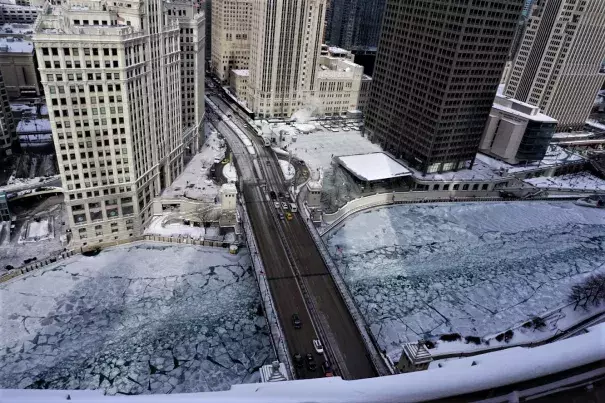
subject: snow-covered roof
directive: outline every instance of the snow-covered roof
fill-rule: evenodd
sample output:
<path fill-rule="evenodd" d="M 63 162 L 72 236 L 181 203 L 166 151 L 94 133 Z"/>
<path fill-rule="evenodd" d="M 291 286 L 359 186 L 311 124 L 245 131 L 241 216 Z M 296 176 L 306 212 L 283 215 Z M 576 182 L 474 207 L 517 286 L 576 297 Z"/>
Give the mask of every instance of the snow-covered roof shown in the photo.
<path fill-rule="evenodd" d="M 401 164 L 383 152 L 375 152 L 377 153 L 362 154 L 338 157 L 336 159 L 341 165 L 359 179 L 365 181 L 377 181 L 381 180 L 407 176 L 411 176 L 411 171 Z"/>
<path fill-rule="evenodd" d="M 221 184 L 220 191 L 223 193 L 227 192 L 232 193 L 236 193 L 237 191 L 236 187 L 234 183 L 226 183 L 222 185 Z"/>
<path fill-rule="evenodd" d="M 557 120 L 540 112 L 538 107 L 514 99 L 505 97 L 500 95 L 496 95 L 492 108 L 504 112 L 529 120 L 547 123 L 557 123 Z"/>
<path fill-rule="evenodd" d="M 605 124 L 599 123 L 598 121 L 591 119 L 590 119 L 586 121 L 587 126 L 588 125 L 591 126 L 600 130 L 605 130 Z"/>
<path fill-rule="evenodd" d="M 24 119 L 19 122 L 17 126 L 17 133 L 47 132 L 52 132 L 50 120 L 46 119 Z"/>
<path fill-rule="evenodd" d="M 430 353 L 424 344 L 418 343 L 405 343 L 402 347 L 405 354 L 409 361 L 415 365 L 425 363 L 432 361 L 432 358 Z"/>
<path fill-rule="evenodd" d="M 333 46 L 332 47 L 328 47 L 328 51 L 333 54 L 346 54 L 351 53 L 345 49 L 339 47 Z"/>
<path fill-rule="evenodd" d="M 0 26 L 0 34 L 3 35 L 9 34 L 20 35 L 33 35 L 33 24 L 15 23 L 5 23 Z"/>
<path fill-rule="evenodd" d="M 530 163 L 521 165 L 512 165 L 479 152 L 476 157 L 476 162 L 480 161 L 485 164 L 496 170 L 504 170 L 509 173 L 527 171 L 542 167 L 563 165 L 568 163 L 577 162 L 581 162 L 585 160 L 583 157 L 556 145 L 551 144 L 544 158 L 540 161 Z"/>
<path fill-rule="evenodd" d="M 37 110 L 36 106 L 17 103 L 10 103 L 11 111 L 14 112 L 19 112 L 23 113 L 24 112 L 28 112 L 34 115 L 36 114 Z"/>
<path fill-rule="evenodd" d="M 234 75 L 245 77 L 248 77 L 250 74 L 248 69 L 233 69 L 235 70 L 231 70 Z"/>
<path fill-rule="evenodd" d="M 0 39 L 0 53 L 33 53 L 33 42 L 24 40 L 22 38 L 4 37 Z"/>

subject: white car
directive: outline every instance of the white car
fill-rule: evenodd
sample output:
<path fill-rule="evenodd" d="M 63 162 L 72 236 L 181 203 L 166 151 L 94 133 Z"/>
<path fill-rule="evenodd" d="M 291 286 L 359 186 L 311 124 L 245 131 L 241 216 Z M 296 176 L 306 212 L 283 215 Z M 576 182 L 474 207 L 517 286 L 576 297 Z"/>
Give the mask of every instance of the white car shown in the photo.
<path fill-rule="evenodd" d="M 276 201 L 274 203 L 275 208 L 279 209 L 280 207 L 280 203 Z"/>
<path fill-rule="evenodd" d="M 284 210 L 287 210 L 288 208 L 288 204 L 286 202 L 282 202 L 281 205 Z"/>
<path fill-rule="evenodd" d="M 321 341 L 317 339 L 314 339 L 313 341 L 313 345 L 315 349 L 315 350 L 318 354 L 322 354 L 324 353 L 323 346 L 321 343 Z"/>

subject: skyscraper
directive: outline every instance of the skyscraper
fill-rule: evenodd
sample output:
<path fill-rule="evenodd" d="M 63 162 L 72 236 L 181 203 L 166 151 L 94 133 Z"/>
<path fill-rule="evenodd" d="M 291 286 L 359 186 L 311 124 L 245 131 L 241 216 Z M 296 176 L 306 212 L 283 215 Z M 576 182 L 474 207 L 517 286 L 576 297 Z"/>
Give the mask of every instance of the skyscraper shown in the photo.
<path fill-rule="evenodd" d="M 496 93 L 522 8 L 525 0 L 500 0 L 455 2 L 447 0 L 418 0 L 411 2 L 387 0 L 365 125 L 371 138 L 424 173 L 461 169 L 473 163 L 480 139 Z"/>
<path fill-rule="evenodd" d="M 252 4 L 252 20 L 251 24 L 249 74 L 247 98 L 248 105 L 261 118 L 271 116 L 288 117 L 297 110 L 310 98 L 314 96 L 317 68 L 323 36 L 326 0 L 254 0 Z"/>
<path fill-rule="evenodd" d="M 228 80 L 230 70 L 235 69 L 248 69 L 250 54 L 250 44 L 249 40 L 252 9 L 253 0 L 214 0 L 211 7 L 213 23 L 212 28 L 211 65 L 213 73 L 222 81 Z"/>
<path fill-rule="evenodd" d="M 326 15 L 326 30 L 325 39 L 328 44 L 345 48 L 346 49 L 366 49 L 378 46 L 381 25 L 384 8 L 386 0 L 331 0 Z"/>
<path fill-rule="evenodd" d="M 113 3 L 84 0 L 73 1 L 67 0 L 58 5 L 46 4 L 34 27 L 34 41 L 53 132 L 53 138 L 75 245 L 98 244 L 139 235 L 152 216 L 152 198 L 157 195 L 183 170 L 185 156 L 199 148 L 203 131 L 204 101 L 204 17 L 191 2 L 152 0 L 148 2 L 132 1 Z"/>
<path fill-rule="evenodd" d="M 2 74 L 0 71 L 0 159 L 5 156 L 11 154 L 11 149 L 16 138 L 15 126 L 7 92 L 4 83 Z"/>
<path fill-rule="evenodd" d="M 602 66 L 605 56 L 605 2 L 598 0 L 587 1 L 565 0 L 542 0 L 535 3 L 522 39 L 520 48 L 514 60 L 509 80 L 505 91 L 505 95 L 539 107 L 542 112 L 558 120 L 558 128 L 563 129 L 582 129 L 590 113 L 595 97 L 605 79 L 605 70 Z"/>

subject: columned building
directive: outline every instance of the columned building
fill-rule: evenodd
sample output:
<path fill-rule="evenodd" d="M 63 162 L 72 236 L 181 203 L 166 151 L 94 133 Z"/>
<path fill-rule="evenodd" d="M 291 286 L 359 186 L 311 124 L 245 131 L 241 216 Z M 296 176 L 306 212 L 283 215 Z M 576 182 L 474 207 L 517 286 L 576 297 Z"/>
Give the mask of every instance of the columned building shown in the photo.
<path fill-rule="evenodd" d="M 518 53 L 515 57 L 505 95 L 539 107 L 542 112 L 557 120 L 559 129 L 566 130 L 582 129 L 589 115 L 595 98 L 605 79 L 605 2 L 597 0 L 589 1 L 563 0 L 544 0 L 534 2 Z"/>
<path fill-rule="evenodd" d="M 235 70 L 248 69 L 250 54 L 250 33 L 252 9 L 253 0 L 214 0 L 211 5 L 212 11 L 212 26 L 211 67 L 214 74 L 222 81 L 228 81 L 230 70 Z"/>
<path fill-rule="evenodd" d="M 153 0 L 149 1 L 129 0 L 114 2 L 82 0 L 67 0 L 55 5 L 47 4 L 34 26 L 34 40 L 42 82 L 44 88 L 63 187 L 66 192 L 66 203 L 75 246 L 102 244 L 139 235 L 152 216 L 152 200 L 182 172 L 186 153 L 194 153 L 201 145 L 203 129 L 204 103 L 204 17 L 191 2 Z"/>
<path fill-rule="evenodd" d="M 483 130 L 490 112 L 525 0 L 455 1 L 424 1 L 406 2 L 387 0 L 366 118 L 366 125 L 370 138 L 423 173 L 462 169 L 473 164 Z"/>
<path fill-rule="evenodd" d="M 317 70 L 324 30 L 324 23 L 326 0 L 254 0 L 252 4 L 252 15 L 250 37 L 250 54 L 247 99 L 248 107 L 254 111 L 259 118 L 270 117 L 287 117 L 307 103 L 312 103 L 315 96 L 315 91 Z"/>

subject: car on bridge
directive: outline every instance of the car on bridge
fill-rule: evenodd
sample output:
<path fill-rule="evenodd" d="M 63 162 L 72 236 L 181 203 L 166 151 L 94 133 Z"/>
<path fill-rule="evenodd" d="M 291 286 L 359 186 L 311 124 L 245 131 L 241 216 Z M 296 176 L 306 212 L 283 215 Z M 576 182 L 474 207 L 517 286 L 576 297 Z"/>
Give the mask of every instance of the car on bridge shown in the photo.
<path fill-rule="evenodd" d="M 303 368 L 304 364 L 302 356 L 298 353 L 294 353 L 293 358 L 294 364 L 296 368 Z"/>
<path fill-rule="evenodd" d="M 315 351 L 319 354 L 323 354 L 324 352 L 323 346 L 320 340 L 316 339 L 313 340 L 313 345 L 315 349 Z"/>
<path fill-rule="evenodd" d="M 299 329 L 302 327 L 302 323 L 298 315 L 296 313 L 292 315 L 292 323 L 295 329 Z"/>
<path fill-rule="evenodd" d="M 288 208 L 288 204 L 285 202 L 281 202 L 281 205 L 284 210 L 287 210 Z"/>
<path fill-rule="evenodd" d="M 333 370 L 329 361 L 324 361 L 321 366 L 323 372 L 325 377 L 333 377 L 334 375 Z"/>
<path fill-rule="evenodd" d="M 279 218 L 282 220 L 286 219 L 285 218 L 284 213 L 280 211 L 279 214 Z"/>
<path fill-rule="evenodd" d="M 292 220 L 293 216 L 292 213 L 288 212 L 286 212 L 285 216 L 288 221 Z"/>
<path fill-rule="evenodd" d="M 276 193 L 274 191 L 270 191 L 270 196 L 272 200 L 276 200 Z"/>
<path fill-rule="evenodd" d="M 313 355 L 310 353 L 309 352 L 306 356 L 306 360 L 307 368 L 309 371 L 315 371 L 317 368 L 317 364 L 315 363 Z"/>
<path fill-rule="evenodd" d="M 281 207 L 279 202 L 276 201 L 275 200 L 274 205 L 276 209 L 280 209 L 280 207 Z"/>

